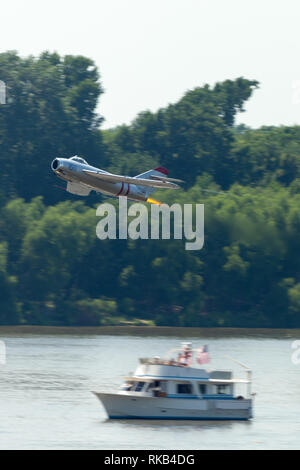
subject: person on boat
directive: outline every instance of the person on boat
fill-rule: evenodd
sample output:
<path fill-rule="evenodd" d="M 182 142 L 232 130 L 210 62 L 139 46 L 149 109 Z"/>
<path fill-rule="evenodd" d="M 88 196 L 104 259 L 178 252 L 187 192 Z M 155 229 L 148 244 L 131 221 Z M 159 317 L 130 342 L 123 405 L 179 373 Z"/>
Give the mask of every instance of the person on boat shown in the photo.
<path fill-rule="evenodd" d="M 185 365 L 184 364 L 184 358 L 182 353 L 180 351 L 177 358 L 177 364 L 181 366 Z"/>
<path fill-rule="evenodd" d="M 186 367 L 190 365 L 191 363 L 192 358 L 192 354 L 190 350 L 186 348 L 181 352 L 179 353 L 178 358 L 178 363 L 181 365 Z"/>
<path fill-rule="evenodd" d="M 160 395 L 161 389 L 160 385 L 160 381 L 155 381 L 154 383 L 154 387 L 152 388 L 153 392 L 153 396 L 155 397 L 159 397 Z"/>

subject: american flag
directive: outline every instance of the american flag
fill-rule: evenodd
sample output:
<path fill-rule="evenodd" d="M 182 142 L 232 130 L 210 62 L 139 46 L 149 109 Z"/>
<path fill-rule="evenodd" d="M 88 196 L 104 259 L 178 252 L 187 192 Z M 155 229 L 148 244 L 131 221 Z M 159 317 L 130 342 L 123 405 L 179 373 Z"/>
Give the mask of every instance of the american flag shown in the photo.
<path fill-rule="evenodd" d="M 196 354 L 196 359 L 199 364 L 203 364 L 211 362 L 210 361 L 210 357 L 208 351 L 208 346 L 206 345 L 203 346 L 198 348 Z"/>

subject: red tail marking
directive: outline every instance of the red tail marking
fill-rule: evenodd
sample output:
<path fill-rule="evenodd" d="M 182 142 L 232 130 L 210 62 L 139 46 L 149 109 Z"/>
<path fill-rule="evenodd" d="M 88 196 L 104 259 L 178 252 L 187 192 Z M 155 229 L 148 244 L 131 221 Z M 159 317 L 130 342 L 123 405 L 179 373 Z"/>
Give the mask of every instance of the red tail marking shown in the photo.
<path fill-rule="evenodd" d="M 169 172 L 166 168 L 162 167 L 158 167 L 153 170 L 155 170 L 163 174 L 168 175 L 169 173 Z"/>

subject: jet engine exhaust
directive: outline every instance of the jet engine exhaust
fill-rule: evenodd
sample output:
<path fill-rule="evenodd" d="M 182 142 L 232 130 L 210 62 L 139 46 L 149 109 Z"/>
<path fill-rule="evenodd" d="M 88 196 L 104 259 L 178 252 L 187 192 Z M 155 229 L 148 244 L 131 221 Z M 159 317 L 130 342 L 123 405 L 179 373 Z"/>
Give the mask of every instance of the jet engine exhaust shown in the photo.
<path fill-rule="evenodd" d="M 159 205 L 159 206 L 163 204 L 163 203 L 160 202 L 150 198 L 147 198 L 146 202 L 154 204 Z"/>

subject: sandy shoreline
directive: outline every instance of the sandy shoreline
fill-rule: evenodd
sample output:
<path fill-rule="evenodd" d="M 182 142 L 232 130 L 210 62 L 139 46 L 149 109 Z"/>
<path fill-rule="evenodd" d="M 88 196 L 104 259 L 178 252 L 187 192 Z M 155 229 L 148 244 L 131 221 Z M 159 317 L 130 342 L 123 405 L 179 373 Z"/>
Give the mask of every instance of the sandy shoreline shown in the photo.
<path fill-rule="evenodd" d="M 13 335 L 97 335 L 127 335 L 150 336 L 168 336 L 191 337 L 230 337 L 247 337 L 251 336 L 282 337 L 294 337 L 300 338 L 300 329 L 241 328 L 205 328 L 183 327 L 164 327 L 142 326 L 115 326 L 91 327 L 57 326 L 23 325 L 17 325 L 15 326 L 0 326 L 0 336 Z"/>

